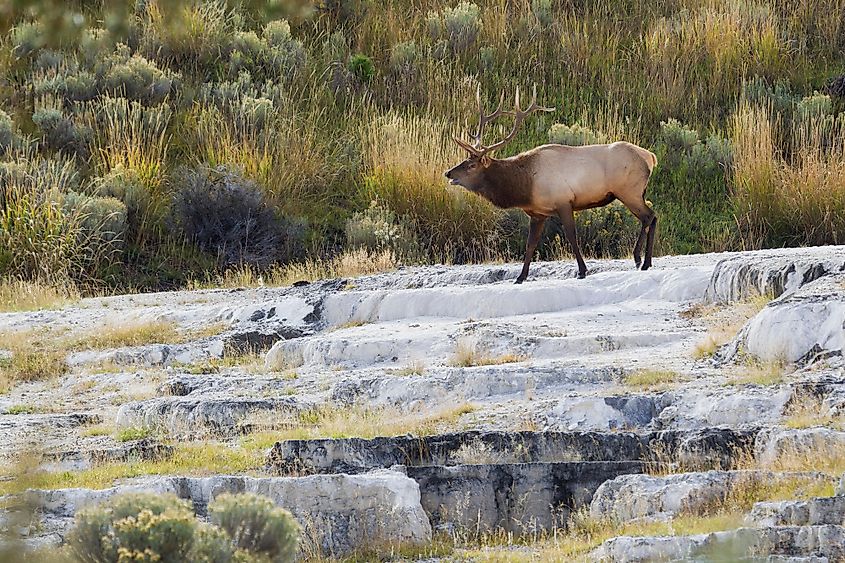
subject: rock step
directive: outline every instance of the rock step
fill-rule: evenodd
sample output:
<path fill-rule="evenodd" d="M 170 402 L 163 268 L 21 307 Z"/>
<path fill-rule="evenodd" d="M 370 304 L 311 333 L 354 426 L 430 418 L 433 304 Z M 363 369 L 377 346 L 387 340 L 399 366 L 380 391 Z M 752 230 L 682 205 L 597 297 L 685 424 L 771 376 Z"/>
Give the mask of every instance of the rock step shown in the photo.
<path fill-rule="evenodd" d="M 301 412 L 312 409 L 315 405 L 293 397 L 285 397 L 261 399 L 192 399 L 180 397 L 167 397 L 127 403 L 121 406 L 116 417 L 116 425 L 123 427 L 138 427 L 165 430 L 172 436 L 229 436 L 246 433 L 254 429 L 254 425 L 249 421 L 263 417 L 283 419 L 296 416 Z"/>
<path fill-rule="evenodd" d="M 591 554 L 591 560 L 611 563 L 634 563 L 660 561 L 699 561 L 752 562 L 769 561 L 776 562 L 789 561 L 840 562 L 845 560 L 845 528 L 840 525 L 818 526 L 782 526 L 766 528 L 747 528 L 688 536 L 635 537 L 623 536 L 609 539 Z"/>
<path fill-rule="evenodd" d="M 120 493 L 146 491 L 163 494 L 170 493 L 191 501 L 198 515 L 204 516 L 208 503 L 222 493 L 252 492 L 266 496 L 278 505 L 289 510 L 305 529 L 302 535 L 305 549 L 319 548 L 325 555 L 340 555 L 375 544 L 389 545 L 403 543 L 423 544 L 431 541 L 431 525 L 421 505 L 419 488 L 416 482 L 399 472 L 383 470 L 363 475 L 319 475 L 304 477 L 281 477 L 259 478 L 239 476 L 220 476 L 201 478 L 179 477 L 154 477 L 137 479 L 115 487 L 101 490 L 81 489 L 41 490 L 28 492 L 43 518 L 38 529 L 31 530 L 45 541 L 60 544 L 73 524 L 73 515 L 82 507 L 99 504 Z"/>
<path fill-rule="evenodd" d="M 118 462 L 137 461 L 151 461 L 164 459 L 171 455 L 174 450 L 173 446 L 148 438 L 138 440 L 124 442 L 111 447 L 92 448 L 81 450 L 69 450 L 45 454 L 41 468 L 48 471 L 77 471 L 90 468 L 98 464 Z"/>
<path fill-rule="evenodd" d="M 845 519 L 845 496 L 838 496 L 800 501 L 762 502 L 755 504 L 747 518 L 749 524 L 758 527 L 787 526 L 810 526 L 834 524 L 841 525 Z"/>
<path fill-rule="evenodd" d="M 816 472 L 727 471 L 707 471 L 661 475 L 624 475 L 605 482 L 597 489 L 590 505 L 590 516 L 598 520 L 610 520 L 618 522 L 625 522 L 636 519 L 662 519 L 673 518 L 683 513 L 697 514 L 705 512 L 723 500 L 736 488 L 758 486 L 788 480 L 800 479 L 807 482 L 830 483 L 833 478 Z M 817 522 L 842 524 L 841 514 L 837 522 Z M 791 522 L 782 522 L 774 525 L 799 524 Z"/>
<path fill-rule="evenodd" d="M 845 245 L 801 248 L 761 250 L 752 252 L 728 253 L 715 266 L 705 296 L 706 301 L 724 303 L 738 301 L 759 295 L 770 294 L 777 297 L 785 293 L 790 293 L 802 286 L 831 273 L 845 272 Z"/>
<path fill-rule="evenodd" d="M 427 466 L 405 467 L 406 474 L 419 484 L 422 505 L 435 529 L 459 528 L 485 532 L 501 529 L 519 534 L 564 527 L 571 512 L 589 504 L 597 488 L 605 481 L 624 474 L 643 472 L 644 464 L 638 461 L 615 461 L 611 462 L 577 462 L 504 464 L 500 463 L 447 466 Z"/>
<path fill-rule="evenodd" d="M 277 441 L 268 453 L 266 463 L 268 470 L 279 473 L 360 473 L 374 468 L 394 466 L 453 465 L 464 463 L 472 456 L 506 462 L 642 461 L 659 456 L 661 460 L 670 460 L 688 465 L 729 466 L 735 452 L 750 449 L 757 430 L 733 430 L 725 428 L 707 428 L 693 431 L 665 431 L 640 434 L 625 432 L 502 432 L 468 431 L 422 437 L 402 436 L 392 437 Z"/>

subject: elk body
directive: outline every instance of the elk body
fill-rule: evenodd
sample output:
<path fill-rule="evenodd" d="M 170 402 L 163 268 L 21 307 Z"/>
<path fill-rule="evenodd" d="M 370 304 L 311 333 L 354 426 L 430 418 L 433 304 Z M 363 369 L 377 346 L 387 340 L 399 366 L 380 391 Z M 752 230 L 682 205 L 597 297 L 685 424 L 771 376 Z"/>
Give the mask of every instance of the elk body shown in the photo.
<path fill-rule="evenodd" d="M 560 217 L 564 233 L 577 261 L 579 278 L 585 278 L 586 267 L 577 242 L 574 212 L 606 205 L 618 199 L 640 220 L 641 228 L 633 253 L 636 266 L 645 270 L 651 266 L 657 219 L 652 209 L 646 204 L 644 196 L 651 173 L 657 161 L 656 156 L 647 150 L 627 142 L 581 146 L 577 147 L 553 144 L 543 145 L 508 158 L 494 159 L 488 155 L 511 140 L 526 116 L 535 111 L 553 111 L 553 109 L 536 106 L 536 85 L 528 109 L 521 109 L 518 88 L 514 111 L 502 111 L 503 93 L 497 109 L 491 114 L 484 113 L 479 90 L 478 97 L 480 117 L 473 145 L 456 138 L 456 142 L 470 154 L 467 159 L 445 173 L 451 184 L 461 186 L 485 198 L 499 208 L 520 208 L 531 218 L 523 268 L 515 283 L 522 283 L 527 277 L 531 260 L 541 237 L 545 221 L 552 216 Z M 503 140 L 491 145 L 482 145 L 482 137 L 485 124 L 502 115 L 514 116 L 514 128 Z M 645 243 L 645 260 L 640 258 Z"/>

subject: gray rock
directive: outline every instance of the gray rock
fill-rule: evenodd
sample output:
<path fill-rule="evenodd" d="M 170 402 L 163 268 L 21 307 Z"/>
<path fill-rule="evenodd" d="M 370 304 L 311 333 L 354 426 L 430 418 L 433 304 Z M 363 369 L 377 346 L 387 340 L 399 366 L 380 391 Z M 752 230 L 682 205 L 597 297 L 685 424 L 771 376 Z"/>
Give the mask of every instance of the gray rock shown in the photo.
<path fill-rule="evenodd" d="M 423 543 L 431 541 L 431 527 L 420 503 L 420 493 L 416 482 L 396 471 L 379 471 L 363 475 L 327 475 L 292 478 L 257 478 L 237 476 L 222 476 L 203 478 L 169 477 L 146 478 L 105 490 L 73 489 L 31 492 L 32 499 L 43 516 L 42 532 L 63 537 L 72 525 L 74 514 L 81 508 L 101 503 L 118 494 L 141 491 L 171 493 L 191 501 L 197 513 L 203 517 L 209 502 L 222 493 L 252 492 L 266 496 L 291 512 L 305 529 L 303 536 L 304 548 L 315 547 L 330 555 L 339 555 L 374 544 Z"/>
<path fill-rule="evenodd" d="M 166 431 L 175 436 L 190 436 L 199 435 L 228 436 L 246 432 L 252 429 L 256 419 L 266 419 L 269 427 L 275 417 L 278 423 L 314 406 L 293 397 L 288 397 L 261 399 L 190 399 L 179 397 L 170 397 L 127 403 L 120 407 L 116 419 L 116 425 L 123 427 L 140 427 Z"/>
<path fill-rule="evenodd" d="M 748 354 L 764 361 L 783 361 L 803 365 L 834 356 L 841 356 L 845 347 L 845 273 L 826 276 L 795 291 L 771 302 L 744 326 L 734 340 L 721 351 L 718 358 L 721 362 L 734 360 L 741 354 Z"/>
<path fill-rule="evenodd" d="M 516 462 L 619 461 L 652 460 L 657 450 L 668 459 L 676 459 L 688 466 L 730 466 L 734 452 L 745 450 L 754 440 L 755 431 L 737 431 L 721 428 L 710 428 L 694 431 L 666 431 L 641 434 L 618 432 L 491 432 L 467 431 L 420 437 L 404 436 L 357 439 L 288 440 L 274 444 L 267 456 L 267 468 L 281 474 L 308 472 L 324 473 L 365 471 L 374 468 L 396 465 L 452 465 L 462 463 L 459 453 L 467 447 L 480 446 L 491 458 Z"/>
<path fill-rule="evenodd" d="M 774 428 L 764 430 L 758 433 L 754 448 L 756 459 L 766 466 L 776 464 L 779 459 L 785 456 L 793 456 L 799 458 L 810 455 L 818 455 L 818 452 L 841 452 L 845 446 L 845 432 L 822 427 L 802 429 L 782 429 Z"/>
<path fill-rule="evenodd" d="M 845 246 L 827 246 L 810 248 L 776 249 L 728 255 L 716 264 L 704 297 L 707 302 L 726 303 L 743 300 L 753 296 L 771 294 L 776 297 L 795 291 L 802 286 L 830 273 L 845 272 Z"/>
<path fill-rule="evenodd" d="M 817 498 L 805 501 L 760 502 L 755 504 L 746 519 L 749 524 L 757 527 L 790 526 L 842 525 L 845 520 L 845 495 L 823 498 Z"/>
<path fill-rule="evenodd" d="M 621 522 L 642 518 L 669 519 L 683 513 L 701 513 L 716 505 L 738 486 L 769 482 L 797 477 L 827 481 L 821 474 L 803 474 L 748 471 L 708 471 L 704 472 L 683 473 L 660 476 L 646 475 L 624 475 L 605 482 L 597 490 L 590 505 L 590 516 L 597 519 L 608 519 Z"/>
<path fill-rule="evenodd" d="M 447 526 L 475 532 L 489 532 L 498 528 L 520 534 L 562 527 L 568 519 L 571 510 L 585 506 L 601 483 L 622 474 L 643 471 L 642 462 L 580 462 L 558 463 L 494 464 L 406 467 L 407 474 L 419 483 L 422 505 L 435 528 Z"/>
<path fill-rule="evenodd" d="M 590 555 L 594 561 L 621 563 L 664 561 L 758 561 L 767 556 L 810 557 L 819 560 L 842 561 L 845 556 L 845 529 L 841 526 L 813 526 L 795 527 L 785 526 L 765 528 L 742 528 L 735 530 L 690 536 L 664 537 L 619 537 L 608 540 Z"/>

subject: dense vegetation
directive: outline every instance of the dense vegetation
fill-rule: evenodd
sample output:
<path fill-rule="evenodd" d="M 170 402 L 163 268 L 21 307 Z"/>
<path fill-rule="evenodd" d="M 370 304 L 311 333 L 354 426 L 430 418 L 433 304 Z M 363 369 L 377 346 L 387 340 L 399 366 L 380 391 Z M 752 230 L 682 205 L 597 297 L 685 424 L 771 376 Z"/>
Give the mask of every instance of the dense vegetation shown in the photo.
<path fill-rule="evenodd" d="M 282 264 L 356 254 L 354 262 L 370 269 L 399 262 L 473 261 L 516 257 L 523 246 L 525 221 L 519 212 L 502 212 L 444 182 L 441 172 L 464 157 L 451 140 L 476 118 L 474 93 L 479 85 L 488 103 L 536 82 L 541 103 L 558 111 L 533 118 L 502 156 L 548 141 L 572 144 L 623 139 L 654 149 L 660 161 L 647 194 L 661 220 L 658 250 L 668 253 L 844 242 L 845 233 L 845 77 L 845 19 L 845 0 L 574 0 L 374 2 L 370 0 L 199 2 L 137 0 L 134 4 L 16 0 L 0 10 L 4 32 L 0 52 L 0 179 L 0 272 L 5 278 L 94 289 L 166 288 L 232 271 L 266 272 Z M 593 255 L 627 255 L 636 229 L 634 218 L 616 204 L 578 216 L 583 247 Z M 565 250 L 559 237 L 549 236 L 542 249 L 547 257 Z"/>

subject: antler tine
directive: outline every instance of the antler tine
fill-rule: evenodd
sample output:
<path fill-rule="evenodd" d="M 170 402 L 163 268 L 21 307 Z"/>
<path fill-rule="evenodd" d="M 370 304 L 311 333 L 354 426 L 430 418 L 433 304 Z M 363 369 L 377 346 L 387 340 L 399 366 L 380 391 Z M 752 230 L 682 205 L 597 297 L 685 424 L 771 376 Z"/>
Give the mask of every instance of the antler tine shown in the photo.
<path fill-rule="evenodd" d="M 502 140 L 488 147 L 482 148 L 485 154 L 501 147 L 514 138 L 526 116 L 536 111 L 543 111 L 545 112 L 554 111 L 555 108 L 549 108 L 538 106 L 536 102 L 537 93 L 536 92 L 536 82 L 533 87 L 531 103 L 524 111 L 520 107 L 520 92 L 518 86 L 516 90 L 515 101 L 515 107 L 513 112 L 506 112 L 514 116 L 514 124 L 510 133 Z"/>
<path fill-rule="evenodd" d="M 480 84 L 477 90 L 477 99 L 479 107 L 479 122 L 476 134 L 473 137 L 475 141 L 475 147 L 481 150 L 485 149 L 482 143 L 483 133 L 487 123 L 501 115 L 509 112 L 502 112 L 502 107 L 504 103 L 505 95 L 504 91 L 501 92 L 500 99 L 496 109 L 491 114 L 485 115 L 481 98 L 480 89 Z"/>

